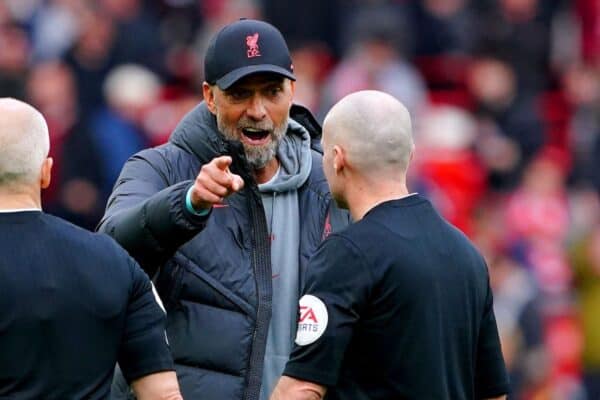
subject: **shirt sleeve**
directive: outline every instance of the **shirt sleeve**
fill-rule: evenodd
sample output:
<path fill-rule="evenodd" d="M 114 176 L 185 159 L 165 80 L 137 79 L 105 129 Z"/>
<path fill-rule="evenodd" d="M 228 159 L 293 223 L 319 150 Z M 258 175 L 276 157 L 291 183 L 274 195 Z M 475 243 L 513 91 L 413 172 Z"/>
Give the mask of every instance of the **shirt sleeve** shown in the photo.
<path fill-rule="evenodd" d="M 476 359 L 475 382 L 475 386 L 477 398 L 487 398 L 496 397 L 508 393 L 509 389 L 509 381 L 501 349 L 497 326 L 493 309 L 493 297 L 491 289 L 488 283 L 485 309 L 480 328 Z"/>
<path fill-rule="evenodd" d="M 174 370 L 173 361 L 168 344 L 165 330 L 166 314 L 149 278 L 133 259 L 129 259 L 133 279 L 126 314 L 124 331 L 118 357 L 119 364 L 128 383 L 143 376 L 162 371 Z"/>
<path fill-rule="evenodd" d="M 295 345 L 283 374 L 299 379 L 313 382 L 326 386 L 332 386 L 336 384 L 345 352 L 351 340 L 353 331 L 367 302 L 372 279 L 365 263 L 357 248 L 348 239 L 334 234 L 324 241 L 309 263 L 305 286 L 299 304 L 297 335 Z"/>

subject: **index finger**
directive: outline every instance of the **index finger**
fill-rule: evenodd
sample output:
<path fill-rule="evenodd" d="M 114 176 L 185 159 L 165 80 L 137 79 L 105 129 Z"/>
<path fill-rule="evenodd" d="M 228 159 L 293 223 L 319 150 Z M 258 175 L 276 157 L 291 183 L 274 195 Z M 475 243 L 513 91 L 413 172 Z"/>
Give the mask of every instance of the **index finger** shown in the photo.
<path fill-rule="evenodd" d="M 227 171 L 232 162 L 232 158 L 229 156 L 221 156 L 213 159 L 214 164 L 221 170 L 226 171 Z"/>

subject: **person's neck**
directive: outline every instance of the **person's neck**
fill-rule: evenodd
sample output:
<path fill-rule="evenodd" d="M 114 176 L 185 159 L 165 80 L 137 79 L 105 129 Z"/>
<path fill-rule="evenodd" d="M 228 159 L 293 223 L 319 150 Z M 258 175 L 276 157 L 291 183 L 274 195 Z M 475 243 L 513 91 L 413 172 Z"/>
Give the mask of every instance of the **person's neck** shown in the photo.
<path fill-rule="evenodd" d="M 37 195 L 31 193 L 24 192 L 20 193 L 10 193 L 4 190 L 0 190 L 0 210 L 6 210 L 33 209 L 41 209 L 41 200 L 39 192 Z"/>
<path fill-rule="evenodd" d="M 262 184 L 267 182 L 273 178 L 277 171 L 279 167 L 279 160 L 275 157 L 269 161 L 263 168 L 253 170 L 254 175 L 255 179 L 258 184 Z"/>
<path fill-rule="evenodd" d="M 347 202 L 350 213 L 354 221 L 361 220 L 371 209 L 384 202 L 399 199 L 408 195 L 409 193 L 405 183 L 403 182 L 381 182 L 377 183 L 364 181 L 358 184 L 348 185 Z"/>

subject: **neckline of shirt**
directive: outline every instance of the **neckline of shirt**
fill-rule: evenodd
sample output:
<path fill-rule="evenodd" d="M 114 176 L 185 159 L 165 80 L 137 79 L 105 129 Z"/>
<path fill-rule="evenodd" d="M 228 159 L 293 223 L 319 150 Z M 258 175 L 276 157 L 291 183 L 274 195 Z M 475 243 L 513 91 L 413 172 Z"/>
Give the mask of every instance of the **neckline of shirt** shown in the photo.
<path fill-rule="evenodd" d="M 23 212 L 41 212 L 41 209 L 37 208 L 10 208 L 4 209 L 0 208 L 0 214 L 14 213 Z"/>

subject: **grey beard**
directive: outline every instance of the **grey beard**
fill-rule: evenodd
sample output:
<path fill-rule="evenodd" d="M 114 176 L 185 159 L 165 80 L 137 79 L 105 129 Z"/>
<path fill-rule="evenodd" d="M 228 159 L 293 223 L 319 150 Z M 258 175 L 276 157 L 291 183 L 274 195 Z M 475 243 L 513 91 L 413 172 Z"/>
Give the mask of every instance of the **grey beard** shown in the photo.
<path fill-rule="evenodd" d="M 246 158 L 248 162 L 252 169 L 256 170 L 264 168 L 270 160 L 272 160 L 276 155 L 277 149 L 279 145 L 279 140 L 272 140 L 268 145 L 262 148 L 258 148 L 251 146 L 243 145 L 244 147 Z"/>
<path fill-rule="evenodd" d="M 287 128 L 287 120 L 279 126 L 274 127 L 271 136 L 272 141 L 263 147 L 251 146 L 242 143 L 244 147 L 246 158 L 251 168 L 255 170 L 264 168 L 276 155 L 278 147 L 286 132 Z M 221 119 L 217 117 L 217 123 L 219 131 L 229 140 L 234 140 L 238 141 L 236 128 L 231 128 L 222 123 Z"/>

